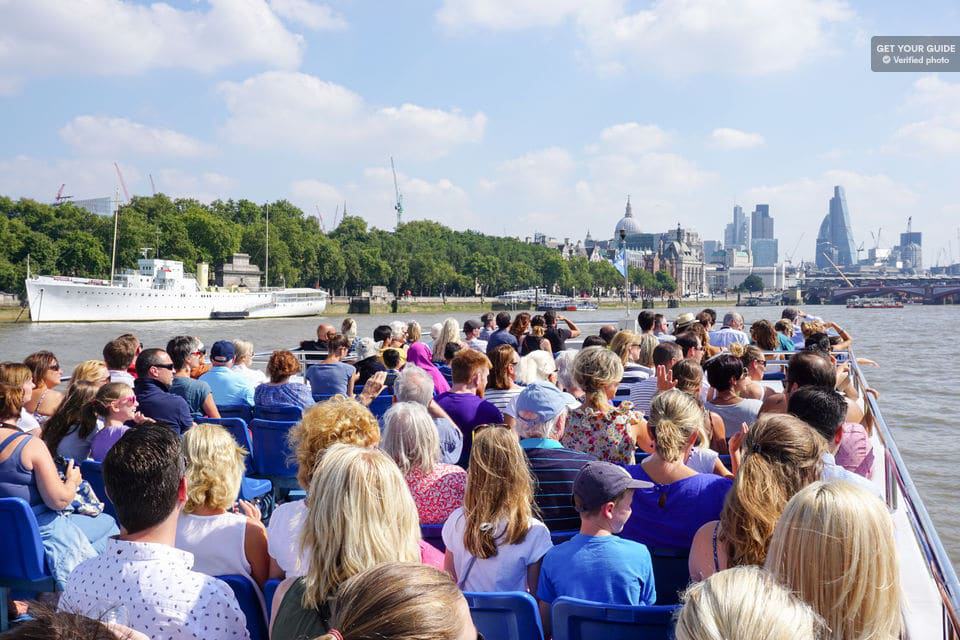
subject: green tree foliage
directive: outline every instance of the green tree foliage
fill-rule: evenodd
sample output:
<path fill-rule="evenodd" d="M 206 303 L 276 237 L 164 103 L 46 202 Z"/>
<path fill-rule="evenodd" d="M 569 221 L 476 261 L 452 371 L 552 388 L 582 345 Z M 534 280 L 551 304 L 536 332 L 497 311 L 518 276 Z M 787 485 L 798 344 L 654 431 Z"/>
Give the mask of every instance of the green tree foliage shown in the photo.
<path fill-rule="evenodd" d="M 662 293 L 674 293 L 677 289 L 677 284 L 675 280 L 668 272 L 663 270 L 656 272 L 655 276 L 656 288 Z"/>
<path fill-rule="evenodd" d="M 188 273 L 194 271 L 197 262 L 204 261 L 215 267 L 238 251 L 250 254 L 251 262 L 263 268 L 266 260 L 266 229 L 269 216 L 269 281 L 272 286 L 324 287 L 335 292 L 355 294 L 374 285 L 384 285 L 395 291 L 411 290 L 415 295 L 473 295 L 477 283 L 486 295 L 495 295 L 505 290 L 544 286 L 572 295 L 619 287 L 623 280 L 609 262 L 589 262 L 582 257 L 564 261 L 556 250 L 510 238 L 490 236 L 473 231 L 458 232 L 433 221 L 406 222 L 393 232 L 372 228 L 360 216 L 348 215 L 330 233 L 323 233 L 315 217 L 309 217 L 285 200 L 260 205 L 247 200 L 226 200 L 205 204 L 189 199 L 172 199 L 160 194 L 150 197 L 136 197 L 120 209 L 116 269 L 135 268 L 144 248 L 151 248 L 150 255 L 183 262 Z M 0 198 L 0 290 L 22 293 L 28 252 L 33 273 L 104 277 L 109 273 L 114 223 L 112 218 L 96 215 L 70 204 L 55 206 L 24 199 Z"/>
<path fill-rule="evenodd" d="M 745 279 L 741 285 L 741 290 L 749 292 L 762 292 L 764 289 L 763 279 L 757 274 L 750 274 Z"/>

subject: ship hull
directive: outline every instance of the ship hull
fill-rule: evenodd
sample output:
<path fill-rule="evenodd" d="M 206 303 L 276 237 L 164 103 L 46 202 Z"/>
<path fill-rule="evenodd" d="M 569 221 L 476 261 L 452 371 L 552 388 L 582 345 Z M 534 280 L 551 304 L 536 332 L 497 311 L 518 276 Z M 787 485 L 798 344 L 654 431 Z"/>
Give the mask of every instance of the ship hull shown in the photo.
<path fill-rule="evenodd" d="M 25 281 L 32 322 L 82 322 L 189 320 L 211 319 L 214 313 L 231 313 L 252 318 L 297 317 L 317 315 L 323 312 L 326 306 L 326 292 L 309 289 L 285 289 L 272 291 L 244 293 L 150 289 L 95 284 L 73 280 L 42 277 Z"/>

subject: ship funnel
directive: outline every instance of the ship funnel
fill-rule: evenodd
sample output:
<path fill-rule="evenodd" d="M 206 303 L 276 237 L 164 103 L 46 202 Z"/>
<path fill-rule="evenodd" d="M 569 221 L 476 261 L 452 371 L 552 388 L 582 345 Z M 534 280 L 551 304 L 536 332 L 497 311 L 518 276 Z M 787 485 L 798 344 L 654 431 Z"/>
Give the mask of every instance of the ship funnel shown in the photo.
<path fill-rule="evenodd" d="M 196 270 L 197 277 L 197 281 L 201 289 L 207 289 L 209 282 L 209 265 L 204 262 L 198 262 Z"/>

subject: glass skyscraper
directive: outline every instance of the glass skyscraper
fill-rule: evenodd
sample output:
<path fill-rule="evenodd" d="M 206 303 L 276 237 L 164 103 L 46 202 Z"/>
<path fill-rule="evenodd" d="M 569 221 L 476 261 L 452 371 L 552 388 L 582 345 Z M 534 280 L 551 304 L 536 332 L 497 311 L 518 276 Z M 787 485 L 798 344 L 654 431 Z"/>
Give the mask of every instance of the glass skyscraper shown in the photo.
<path fill-rule="evenodd" d="M 816 243 L 816 264 L 818 268 L 828 269 L 832 268 L 831 260 L 839 266 L 849 266 L 856 263 L 856 253 L 844 190 L 842 186 L 834 186 L 834 194 L 829 203 L 829 211 L 821 223 Z"/>

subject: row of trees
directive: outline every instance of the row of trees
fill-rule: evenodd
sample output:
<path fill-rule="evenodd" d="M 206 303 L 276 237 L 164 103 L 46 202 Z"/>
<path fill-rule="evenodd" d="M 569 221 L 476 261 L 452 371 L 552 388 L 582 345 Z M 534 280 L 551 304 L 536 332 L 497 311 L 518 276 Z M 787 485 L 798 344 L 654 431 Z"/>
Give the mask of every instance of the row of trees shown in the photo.
<path fill-rule="evenodd" d="M 353 294 L 375 285 L 387 285 L 393 291 L 411 291 L 418 295 L 472 295 L 478 286 L 485 295 L 495 295 L 505 290 L 540 286 L 571 295 L 619 288 L 623 281 L 616 269 L 607 261 L 591 262 L 581 257 L 564 261 L 556 250 L 510 238 L 490 236 L 471 231 L 457 232 L 433 221 L 409 221 L 393 232 L 368 227 L 362 217 L 345 216 L 335 230 L 325 234 L 315 218 L 304 216 L 301 210 L 284 200 L 262 205 L 246 200 L 216 201 L 207 205 L 191 199 L 174 199 L 161 195 L 135 198 L 120 209 L 116 268 L 133 268 L 143 248 L 150 247 L 159 257 L 182 261 L 189 272 L 200 260 L 217 266 L 236 252 L 249 253 L 252 262 L 264 266 L 267 240 L 266 225 L 269 217 L 269 283 L 276 286 L 320 286 L 338 293 Z M 0 291 L 22 292 L 28 253 L 33 273 L 96 277 L 109 276 L 114 219 L 96 215 L 68 203 L 53 206 L 26 199 L 16 201 L 0 196 Z M 673 291 L 676 285 L 667 273 L 631 272 L 630 279 L 646 296 Z"/>

